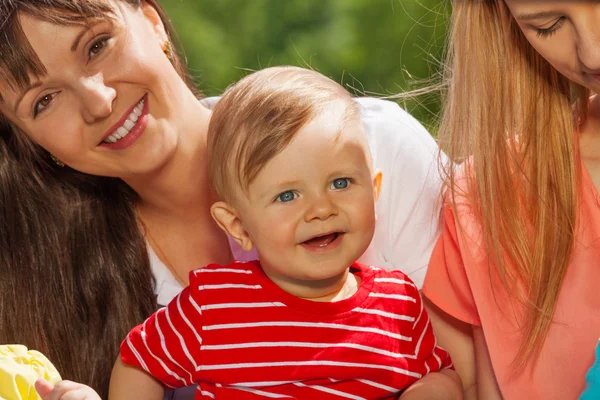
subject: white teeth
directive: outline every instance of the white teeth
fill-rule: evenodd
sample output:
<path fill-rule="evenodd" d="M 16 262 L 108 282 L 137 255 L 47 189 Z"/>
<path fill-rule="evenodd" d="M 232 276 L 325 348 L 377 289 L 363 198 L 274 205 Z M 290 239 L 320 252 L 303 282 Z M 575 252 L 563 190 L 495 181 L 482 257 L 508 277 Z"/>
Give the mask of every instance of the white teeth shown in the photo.
<path fill-rule="evenodd" d="M 103 143 L 114 143 L 123 138 L 124 138 L 135 125 L 135 124 L 141 115 L 144 105 L 145 100 L 142 100 L 133 110 L 122 125 L 114 132 L 105 139 Z"/>

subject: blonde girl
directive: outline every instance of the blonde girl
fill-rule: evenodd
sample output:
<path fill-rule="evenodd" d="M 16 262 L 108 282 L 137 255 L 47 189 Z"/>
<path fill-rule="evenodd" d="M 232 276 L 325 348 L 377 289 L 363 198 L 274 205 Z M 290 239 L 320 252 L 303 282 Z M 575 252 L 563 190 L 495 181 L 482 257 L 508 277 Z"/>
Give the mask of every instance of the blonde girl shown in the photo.
<path fill-rule="evenodd" d="M 447 98 L 439 136 L 442 147 L 454 161 L 464 162 L 448 171 L 443 233 L 432 255 L 424 289 L 440 344 L 450 351 L 467 392 L 466 398 L 547 399 L 575 399 L 584 390 L 586 370 L 592 365 L 600 328 L 600 196 L 600 99 L 591 94 L 600 91 L 600 5 L 597 1 L 455 0 L 453 6 L 446 76 Z"/>

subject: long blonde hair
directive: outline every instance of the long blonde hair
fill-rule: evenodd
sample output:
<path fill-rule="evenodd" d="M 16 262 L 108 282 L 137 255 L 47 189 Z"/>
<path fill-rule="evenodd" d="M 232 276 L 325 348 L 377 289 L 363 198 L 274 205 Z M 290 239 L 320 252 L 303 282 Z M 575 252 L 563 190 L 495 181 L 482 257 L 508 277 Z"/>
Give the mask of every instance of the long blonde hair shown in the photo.
<path fill-rule="evenodd" d="M 492 273 L 499 276 L 507 293 L 516 293 L 526 310 L 525 319 L 521 324 L 522 342 L 514 362 L 520 370 L 531 356 L 537 359 L 549 328 L 573 247 L 576 220 L 578 164 L 574 137 L 577 121 L 585 117 L 589 93 L 563 77 L 533 49 L 520 30 L 503 0 L 454 0 L 444 75 L 444 107 L 439 133 L 440 146 L 454 162 L 467 161 L 466 192 L 459 192 L 457 166 L 445 169 L 452 205 L 456 214 L 457 196 L 466 196 L 472 211 L 480 222 Z"/>

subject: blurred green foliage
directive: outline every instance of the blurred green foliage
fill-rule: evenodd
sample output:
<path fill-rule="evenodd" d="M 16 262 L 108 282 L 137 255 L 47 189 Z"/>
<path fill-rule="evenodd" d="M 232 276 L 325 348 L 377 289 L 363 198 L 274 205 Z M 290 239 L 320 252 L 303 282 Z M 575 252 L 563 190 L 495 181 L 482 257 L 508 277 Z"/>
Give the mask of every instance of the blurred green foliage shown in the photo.
<path fill-rule="evenodd" d="M 174 25 L 185 51 L 190 69 L 202 91 L 207 95 L 217 95 L 233 82 L 253 70 L 275 65 L 290 65 L 309 66 L 342 83 L 356 95 L 391 95 L 424 85 L 414 83 L 435 76 L 443 50 L 449 5 L 443 0 L 161 0 Z M 420 99 L 402 105 L 431 129 L 439 106 L 437 99 Z"/>

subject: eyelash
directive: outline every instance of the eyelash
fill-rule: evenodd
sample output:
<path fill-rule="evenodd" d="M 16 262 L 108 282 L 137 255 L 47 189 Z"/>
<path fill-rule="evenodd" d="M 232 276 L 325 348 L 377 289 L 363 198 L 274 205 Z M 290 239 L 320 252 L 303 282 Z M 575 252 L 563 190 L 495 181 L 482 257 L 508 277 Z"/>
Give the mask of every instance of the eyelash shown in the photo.
<path fill-rule="evenodd" d="M 544 29 L 536 28 L 537 34 L 538 37 L 542 38 L 546 38 L 557 32 L 557 31 L 562 25 L 565 19 L 565 17 L 560 17 L 551 27 Z"/>
<path fill-rule="evenodd" d="M 106 36 L 108 37 L 103 37 L 93 42 L 87 51 L 88 57 L 90 59 L 94 58 L 104 50 L 107 43 L 111 38 L 112 37 Z M 92 55 L 91 52 L 94 47 L 101 43 L 102 45 L 101 49 L 100 47 L 98 51 L 98 52 Z"/>
<path fill-rule="evenodd" d="M 107 37 L 103 37 L 99 39 L 92 42 L 91 46 L 87 49 L 88 61 L 97 56 L 104 50 L 107 43 L 112 37 L 108 36 Z M 33 118 L 38 117 L 39 113 L 46 109 L 50 104 L 46 105 L 45 107 L 40 110 L 39 106 L 43 99 L 50 97 L 50 102 L 55 97 L 57 93 L 44 94 L 34 105 Z M 92 50 L 96 46 L 101 43 L 102 45 L 95 54 L 91 54 Z"/>

